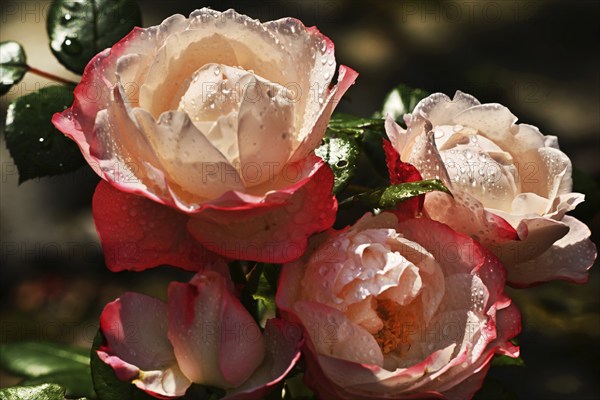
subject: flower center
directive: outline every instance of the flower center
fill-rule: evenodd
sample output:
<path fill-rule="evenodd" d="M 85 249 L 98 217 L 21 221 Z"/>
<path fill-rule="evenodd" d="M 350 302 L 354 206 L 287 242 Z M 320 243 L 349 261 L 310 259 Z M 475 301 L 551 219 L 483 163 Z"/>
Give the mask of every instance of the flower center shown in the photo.
<path fill-rule="evenodd" d="M 383 300 L 377 299 L 376 313 L 383 323 L 383 327 L 378 332 L 373 335 L 384 355 L 394 351 L 399 351 L 401 355 L 403 351 L 403 345 L 410 345 L 409 336 L 416 331 L 416 315 L 409 307 L 398 305 L 395 301 L 384 299 Z"/>

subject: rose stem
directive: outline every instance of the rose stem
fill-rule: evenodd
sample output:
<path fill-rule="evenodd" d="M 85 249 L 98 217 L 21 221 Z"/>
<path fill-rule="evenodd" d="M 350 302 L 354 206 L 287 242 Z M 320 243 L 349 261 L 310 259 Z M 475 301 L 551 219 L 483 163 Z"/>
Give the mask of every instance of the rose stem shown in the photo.
<path fill-rule="evenodd" d="M 28 71 L 29 72 L 48 79 L 53 80 L 66 85 L 72 85 L 76 87 L 77 83 L 55 75 L 38 69 L 27 65 Z"/>

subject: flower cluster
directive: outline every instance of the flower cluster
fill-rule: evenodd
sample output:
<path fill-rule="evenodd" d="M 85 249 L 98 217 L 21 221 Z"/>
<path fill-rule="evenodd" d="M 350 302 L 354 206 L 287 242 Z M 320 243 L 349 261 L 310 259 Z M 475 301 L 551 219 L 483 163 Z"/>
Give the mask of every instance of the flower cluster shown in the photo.
<path fill-rule="evenodd" d="M 544 136 L 533 126 L 520 124 L 505 106 L 479 103 L 474 97 L 457 91 L 453 100 L 442 94 L 430 95 L 404 117 L 406 130 L 388 116 L 384 124 L 389 141 L 383 140 L 391 185 L 437 178 L 449 189 L 415 197 L 375 216 L 371 211 L 343 230 L 331 229 L 337 217 L 337 198 L 332 192 L 335 176 L 327 163 L 314 154 L 325 134 L 332 112 L 358 73 L 340 65 L 335 86 L 330 84 L 337 70 L 333 44 L 326 36 L 292 18 L 262 23 L 230 10 L 222 13 L 202 8 L 186 18 L 178 14 L 147 30 L 136 28 L 120 42 L 94 57 L 86 68 L 72 107 L 54 116 L 53 124 L 77 143 L 87 161 L 102 179 L 93 197 L 93 215 L 109 269 L 141 271 L 161 264 L 182 268 L 195 274 L 188 283 L 171 282 L 166 302 L 129 292 L 106 306 L 99 320 L 103 341 L 96 355 L 113 369 L 116 376 L 159 398 L 182 397 L 193 383 L 221 389 L 226 398 L 260 399 L 280 384 L 293 369 L 304 369 L 304 381 L 320 398 L 403 399 L 431 398 L 468 399 L 479 389 L 495 355 L 519 357 L 519 348 L 511 341 L 521 330 L 520 312 L 503 291 L 506 283 L 520 288 L 558 278 L 583 283 L 597 254 L 586 225 L 565 214 L 583 200 L 583 195 L 572 192 L 571 164 L 553 136 Z M 261 319 L 253 306 L 259 263 L 273 263 L 280 276 L 271 295 L 276 311 Z M 249 280 L 232 280 L 228 264 L 239 266 Z"/>

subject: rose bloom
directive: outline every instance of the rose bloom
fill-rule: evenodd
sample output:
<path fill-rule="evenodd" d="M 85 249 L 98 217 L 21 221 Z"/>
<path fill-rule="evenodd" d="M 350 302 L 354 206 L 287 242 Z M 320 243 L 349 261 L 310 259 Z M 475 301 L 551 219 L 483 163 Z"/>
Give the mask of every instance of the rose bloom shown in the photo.
<path fill-rule="evenodd" d="M 183 396 L 193 382 L 225 389 L 227 399 L 260 399 L 278 384 L 293 367 L 300 356 L 299 336 L 290 335 L 296 331 L 285 321 L 274 319 L 268 320 L 263 334 L 253 319 L 234 294 L 230 279 L 215 271 L 208 270 L 197 274 L 189 283 L 170 283 L 167 304 L 154 298 L 136 293 L 127 293 L 105 306 L 100 319 L 100 327 L 104 340 L 97 353 L 100 359 L 112 367 L 118 379 L 131 382 L 144 391 L 158 398 Z"/>
<path fill-rule="evenodd" d="M 385 212 L 374 217 L 368 214 L 350 228 L 325 233 L 314 238 L 312 249 L 301 259 L 285 265 L 282 271 L 276 301 L 285 317 L 302 324 L 306 333 L 304 352 L 306 359 L 305 381 L 322 399 L 429 399 L 433 398 L 462 399 L 470 398 L 480 387 L 495 353 L 518 357 L 519 350 L 508 341 L 520 331 L 520 313 L 504 294 L 505 272 L 497 258 L 468 236 L 457 233 L 444 224 L 424 218 L 409 219 L 399 223 L 393 214 Z"/>
<path fill-rule="evenodd" d="M 424 209 L 426 215 L 478 240 L 498 256 L 508 271 L 508 283 L 521 288 L 554 279 L 563 279 L 579 283 L 587 282 L 589 269 L 596 258 L 596 248 L 589 238 L 591 232 L 585 224 L 565 214 L 584 200 L 584 194 L 572 193 L 571 160 L 559 149 L 556 136 L 544 136 L 536 127 L 525 124 L 516 124 L 517 118 L 505 107 L 499 104 L 482 104 L 470 95 L 457 91 L 453 100 L 440 93 L 434 94 L 422 100 L 405 119 L 407 130 L 402 129 L 389 117 L 386 122 L 386 130 L 392 145 L 399 154 L 402 161 L 413 164 L 425 179 L 438 178 L 451 190 L 452 196 L 439 192 L 426 194 Z"/>
<path fill-rule="evenodd" d="M 328 166 L 314 154 L 314 149 L 319 146 L 332 111 L 358 74 L 352 70 L 340 65 L 337 85 L 329 87 L 336 68 L 333 43 L 315 28 L 307 28 L 298 20 L 289 18 L 263 23 L 230 10 L 224 12 L 202 9 L 191 13 L 189 18 L 179 15 L 171 16 L 160 24 L 146 29 L 136 28 L 118 43 L 94 57 L 89 63 L 77 88 L 73 107 L 53 116 L 54 125 L 78 144 L 85 158 L 103 180 L 98 186 L 93 205 L 94 216 L 109 268 L 139 270 L 162 263 L 195 270 L 199 261 L 209 258 L 211 251 L 227 257 L 284 263 L 300 256 L 306 247 L 308 236 L 332 226 L 337 203 L 331 192 L 334 177 Z"/>

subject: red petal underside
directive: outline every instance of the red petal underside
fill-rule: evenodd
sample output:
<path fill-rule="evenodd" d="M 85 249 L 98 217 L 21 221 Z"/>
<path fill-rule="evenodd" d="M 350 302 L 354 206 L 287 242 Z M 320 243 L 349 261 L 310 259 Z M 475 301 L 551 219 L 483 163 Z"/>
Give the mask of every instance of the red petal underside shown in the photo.
<path fill-rule="evenodd" d="M 422 180 L 422 176 L 412 164 L 401 161 L 400 156 L 388 140 L 383 139 L 383 148 L 385 153 L 388 170 L 390 178 L 390 183 L 394 185 L 402 183 L 419 181 Z M 400 221 L 413 217 L 420 213 L 423 207 L 425 195 L 422 195 L 397 204 L 397 209 L 392 213 L 396 214 Z"/>
<path fill-rule="evenodd" d="M 303 254 L 308 244 L 309 236 L 332 226 L 336 216 L 337 202 L 331 191 L 333 184 L 333 172 L 324 162 L 314 174 L 309 178 L 283 203 L 269 207 L 259 207 L 252 209 L 206 209 L 189 220 L 188 229 L 195 238 L 210 250 L 229 258 L 275 263 L 283 263 L 295 260 Z"/>
<path fill-rule="evenodd" d="M 101 241 L 107 267 L 112 271 L 121 271 L 126 270 L 139 271 L 162 265 L 170 265 L 197 272 L 207 263 L 214 262 L 217 256 L 196 242 L 189 234 L 186 227 L 189 217 L 170 208 L 159 204 L 145 198 L 117 190 L 105 181 L 100 181 L 94 194 L 92 206 L 95 223 Z"/>

